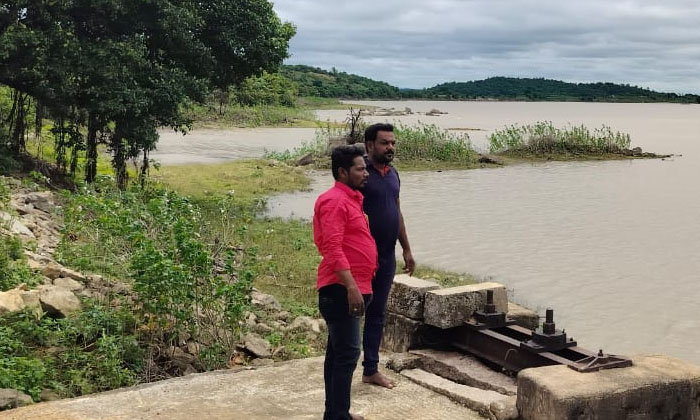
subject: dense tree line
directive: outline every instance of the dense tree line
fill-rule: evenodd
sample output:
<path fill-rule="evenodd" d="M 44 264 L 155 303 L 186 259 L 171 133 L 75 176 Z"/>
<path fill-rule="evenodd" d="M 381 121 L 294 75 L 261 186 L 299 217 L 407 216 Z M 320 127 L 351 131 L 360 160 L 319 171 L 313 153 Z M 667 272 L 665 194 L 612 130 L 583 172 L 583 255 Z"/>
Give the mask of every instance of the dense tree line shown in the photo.
<path fill-rule="evenodd" d="M 0 3 L 0 84 L 11 88 L 11 104 L 5 115 L 0 115 L 0 139 L 12 153 L 23 153 L 28 127 L 33 124 L 28 117 L 34 115 L 36 129 L 40 130 L 43 117 L 53 120 L 53 133 L 56 143 L 58 165 L 74 172 L 79 153 L 86 153 L 86 181 L 93 181 L 96 173 L 98 143 L 106 143 L 111 151 L 118 182 L 123 186 L 127 182 L 126 163 L 128 159 L 143 155 L 142 174 L 148 169 L 148 152 L 154 149 L 158 136 L 155 128 L 162 126 L 184 129 L 189 123 L 181 112 L 183 104 L 192 101 L 201 102 L 213 90 L 227 91 L 230 86 L 241 85 L 249 76 L 275 70 L 287 56 L 288 42 L 296 31 L 291 24 L 281 22 L 267 0 L 213 0 L 205 1 L 157 0 L 83 0 L 61 1 L 7 0 Z"/>
<path fill-rule="evenodd" d="M 521 78 L 493 77 L 484 80 L 465 82 L 453 82 L 440 84 L 433 87 L 421 90 L 402 90 L 402 96 L 406 98 L 453 99 L 488 99 L 511 100 L 548 101 L 587 101 L 610 102 L 669 102 L 700 103 L 700 95 L 680 95 L 673 93 L 663 93 L 625 84 L 603 83 L 569 83 L 561 81 L 541 78 Z"/>
<path fill-rule="evenodd" d="M 376 81 L 365 77 L 338 71 L 334 68 L 330 71 L 303 65 L 284 65 L 280 71 L 283 76 L 296 84 L 300 96 L 308 96 L 338 98 L 359 98 L 392 99 L 401 97 L 399 89 L 384 82 Z"/>
<path fill-rule="evenodd" d="M 386 83 L 332 69 L 330 71 L 303 65 L 284 65 L 280 70 L 280 74 L 295 85 L 300 96 L 310 96 L 340 98 L 392 99 L 398 98 L 411 99 L 441 99 L 458 100 L 481 99 L 541 101 L 588 101 L 611 102 L 667 102 L 700 103 L 700 96 L 687 94 L 664 93 L 626 84 L 604 83 L 572 83 L 541 78 L 521 78 L 495 77 L 476 81 L 443 83 L 427 89 L 400 89 Z"/>

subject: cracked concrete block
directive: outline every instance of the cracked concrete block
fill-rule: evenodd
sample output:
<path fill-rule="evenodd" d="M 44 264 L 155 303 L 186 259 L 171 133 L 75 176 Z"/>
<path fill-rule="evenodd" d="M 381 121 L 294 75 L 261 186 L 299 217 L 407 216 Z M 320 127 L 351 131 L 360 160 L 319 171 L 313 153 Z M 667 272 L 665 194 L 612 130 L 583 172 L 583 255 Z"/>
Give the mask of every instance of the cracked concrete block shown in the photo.
<path fill-rule="evenodd" d="M 424 300 L 426 292 L 440 288 L 440 285 L 435 282 L 421 279 L 404 274 L 395 276 L 394 281 L 389 296 L 387 304 L 387 310 L 413 319 L 423 319 Z"/>
<path fill-rule="evenodd" d="M 518 374 L 517 406 L 524 420 L 562 420 L 575 419 L 598 420 L 621 419 L 649 420 L 662 419 L 700 419 L 700 367 L 665 355 L 632 356 L 634 365 L 630 367 L 609 369 L 590 373 L 579 373 L 563 365 L 526 369 Z"/>
<path fill-rule="evenodd" d="M 429 349 L 413 350 L 409 353 L 421 357 L 420 367 L 425 370 L 461 384 L 498 392 L 505 395 L 516 395 L 517 386 L 514 378 L 489 368 L 476 358 L 467 354 Z"/>
<path fill-rule="evenodd" d="M 444 329 L 461 326 L 474 312 L 483 308 L 486 301 L 487 290 L 494 290 L 494 303 L 498 312 L 506 312 L 508 308 L 506 289 L 503 285 L 493 282 L 487 282 L 476 284 L 428 291 L 425 296 L 424 323 Z"/>
<path fill-rule="evenodd" d="M 429 372 L 424 371 L 420 369 L 403 370 L 401 374 L 420 385 L 439 393 L 447 396 L 451 399 L 460 403 L 478 412 L 482 415 L 488 417 L 496 416 L 491 411 L 491 406 L 498 407 L 500 412 L 506 414 L 513 411 L 509 411 L 503 407 L 513 407 L 515 404 L 515 397 L 503 395 L 494 391 L 486 390 L 456 383 Z M 499 420 L 513 419 L 517 417 L 517 411 L 515 417 L 504 415 Z"/>

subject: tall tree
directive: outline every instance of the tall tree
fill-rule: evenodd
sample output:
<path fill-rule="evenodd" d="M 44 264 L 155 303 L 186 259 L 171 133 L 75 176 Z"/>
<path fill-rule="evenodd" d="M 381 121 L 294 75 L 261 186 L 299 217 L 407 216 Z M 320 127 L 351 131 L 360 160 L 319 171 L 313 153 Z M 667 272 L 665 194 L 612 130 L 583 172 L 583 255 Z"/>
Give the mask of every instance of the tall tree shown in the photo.
<path fill-rule="evenodd" d="M 296 29 L 290 24 L 281 22 L 267 0 L 219 0 L 203 2 L 187 0 L 77 0 L 67 1 L 7 0 L 0 4 L 0 82 L 38 100 L 49 113 L 63 118 L 67 115 L 76 116 L 56 131 L 60 136 L 70 131 L 73 147 L 71 167 L 83 138 L 76 137 L 76 125 L 87 125 L 86 147 L 87 151 L 86 180 L 91 183 L 95 176 L 99 133 L 110 135 L 109 145 L 120 186 L 126 183 L 126 161 L 142 152 L 146 158 L 157 142 L 157 127 L 164 125 L 183 130 L 189 123 L 182 115 L 180 105 L 187 100 L 201 102 L 213 87 L 223 90 L 265 70 L 275 70 L 287 55 L 288 44 Z"/>

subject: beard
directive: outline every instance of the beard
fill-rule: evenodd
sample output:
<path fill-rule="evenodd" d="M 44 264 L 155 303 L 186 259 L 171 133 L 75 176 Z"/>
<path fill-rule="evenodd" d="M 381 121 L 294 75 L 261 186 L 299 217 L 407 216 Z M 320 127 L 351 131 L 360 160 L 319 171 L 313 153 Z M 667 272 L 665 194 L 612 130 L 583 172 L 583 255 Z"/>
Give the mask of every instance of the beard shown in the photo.
<path fill-rule="evenodd" d="M 389 152 L 389 153 L 380 154 L 373 156 L 373 160 L 374 160 L 379 163 L 384 164 L 388 164 L 392 162 L 394 157 L 394 153 L 393 152 Z"/>

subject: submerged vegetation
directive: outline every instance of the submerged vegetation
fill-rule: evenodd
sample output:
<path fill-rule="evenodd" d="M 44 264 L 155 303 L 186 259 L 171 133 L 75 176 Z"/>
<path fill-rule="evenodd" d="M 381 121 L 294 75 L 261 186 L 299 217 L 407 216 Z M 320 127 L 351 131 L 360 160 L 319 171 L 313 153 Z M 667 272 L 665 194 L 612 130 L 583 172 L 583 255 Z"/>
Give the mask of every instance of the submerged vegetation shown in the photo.
<path fill-rule="evenodd" d="M 408 168 L 415 169 L 439 167 L 446 168 L 469 168 L 475 165 L 478 153 L 474 151 L 468 134 L 455 132 L 443 129 L 434 124 L 419 123 L 415 126 L 400 124 L 395 125 L 395 133 L 397 140 L 397 145 L 394 163 L 398 168 Z M 292 163 L 308 155 L 314 163 L 317 168 L 330 168 L 329 143 L 339 142 L 345 142 L 350 136 L 347 129 L 322 126 L 317 129 L 313 140 L 302 144 L 294 149 L 277 152 L 268 151 L 265 155 L 266 158 Z M 364 130 L 365 124 L 361 122 L 358 129 L 360 133 Z"/>
<path fill-rule="evenodd" d="M 528 154 L 540 155 L 545 154 L 561 154 L 578 153 L 583 154 L 622 153 L 629 149 L 631 141 L 629 134 L 616 131 L 605 125 L 592 131 L 584 126 L 573 126 L 562 128 L 557 128 L 550 122 L 538 122 L 530 125 L 513 125 L 496 131 L 489 137 L 491 153 Z"/>

